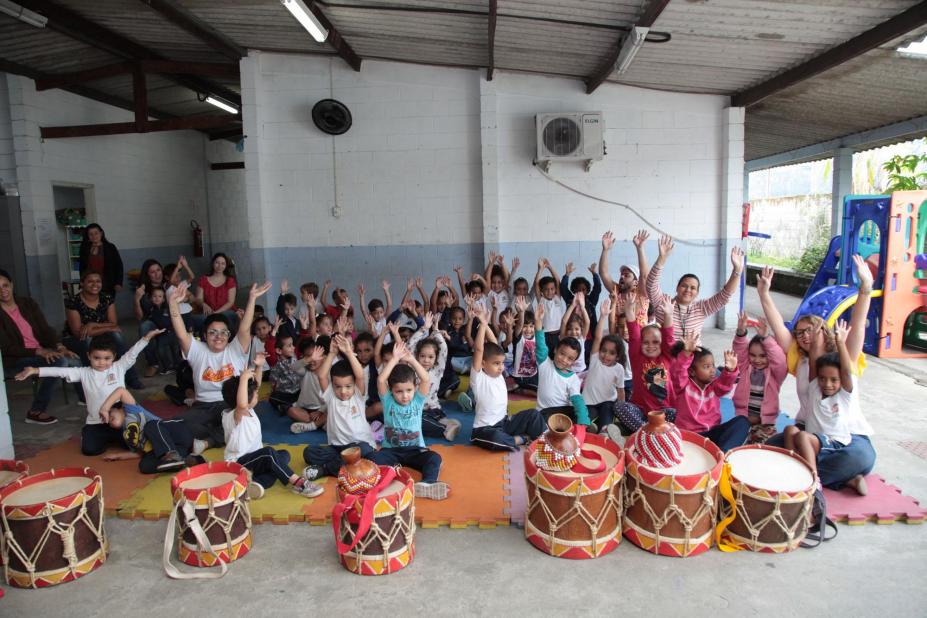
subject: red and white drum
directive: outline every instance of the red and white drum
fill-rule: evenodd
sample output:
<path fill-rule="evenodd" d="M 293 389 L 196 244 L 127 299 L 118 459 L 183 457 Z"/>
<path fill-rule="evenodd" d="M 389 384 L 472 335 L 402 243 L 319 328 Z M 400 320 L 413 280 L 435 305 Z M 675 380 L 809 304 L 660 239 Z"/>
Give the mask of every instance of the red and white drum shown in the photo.
<path fill-rule="evenodd" d="M 24 477 L 29 475 L 29 467 L 25 462 L 16 460 L 8 460 L 0 459 L 0 489 L 11 483 Z"/>
<path fill-rule="evenodd" d="M 682 437 L 681 448 L 683 456 L 681 463 L 667 468 L 653 468 L 643 465 L 633 445 L 627 448 L 627 472 L 624 485 L 624 534 L 632 543 L 652 553 L 675 557 L 688 557 L 707 551 L 711 546 L 718 503 L 718 485 L 721 479 L 724 455 L 710 440 L 692 432 L 680 430 Z"/>
<path fill-rule="evenodd" d="M 730 492 L 734 501 L 734 507 L 722 501 L 721 542 L 740 549 L 772 553 L 783 553 L 796 549 L 807 534 L 814 500 L 814 480 L 812 470 L 800 456 L 784 449 L 763 445 L 749 445 L 732 449 L 726 454 L 725 461 L 730 467 Z M 725 521 L 733 512 L 735 517 L 729 522 Z"/>
<path fill-rule="evenodd" d="M 8 585 L 24 588 L 46 587 L 74 580 L 96 569 L 106 561 L 108 545 L 104 528 L 104 509 L 101 477 L 91 468 L 63 468 L 21 478 L 0 489 L 0 515 L 5 542 L 3 548 L 5 576 Z"/>

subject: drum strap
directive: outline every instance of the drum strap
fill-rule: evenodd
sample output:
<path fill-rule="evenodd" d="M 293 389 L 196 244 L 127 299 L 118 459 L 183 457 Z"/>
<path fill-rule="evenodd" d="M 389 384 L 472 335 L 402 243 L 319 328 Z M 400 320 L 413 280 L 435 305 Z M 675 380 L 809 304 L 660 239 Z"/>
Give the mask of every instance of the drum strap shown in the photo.
<path fill-rule="evenodd" d="M 743 548 L 723 541 L 722 536 L 723 531 L 736 519 L 737 511 L 737 505 L 731 484 L 731 465 L 725 461 L 723 466 L 721 479 L 719 485 L 719 491 L 722 497 L 728 502 L 731 512 L 729 516 L 721 520 L 717 525 L 715 529 L 715 538 L 716 544 L 721 551 L 726 552 L 736 552 Z"/>
<path fill-rule="evenodd" d="M 362 496 L 351 494 L 345 495 L 343 499 L 333 507 L 332 520 L 338 554 L 343 555 L 352 550 L 367 533 L 373 521 L 374 507 L 380 494 L 396 477 L 396 469 L 391 467 L 381 467 L 381 478 L 378 484 Z M 342 542 L 340 532 L 342 519 L 346 512 L 350 514 L 356 503 L 363 499 L 362 513 L 352 542 L 348 544 Z"/>
<path fill-rule="evenodd" d="M 162 561 L 165 572 L 172 579 L 217 579 L 222 577 L 226 574 L 228 567 L 225 561 L 220 559 L 214 550 L 197 517 L 194 505 L 190 502 L 184 499 L 172 511 L 166 531 Z M 183 512 L 183 516 L 189 528 L 193 533 L 197 541 L 198 550 L 207 552 L 217 557 L 220 568 L 219 572 L 212 570 L 200 570 L 196 572 L 182 572 L 172 563 L 171 558 L 176 537 L 177 518 L 179 510 Z"/>
<path fill-rule="evenodd" d="M 606 466 L 604 459 L 600 454 L 592 450 L 582 449 L 586 436 L 586 427 L 582 425 L 573 425 L 573 434 L 580 446 L 580 454 L 582 458 L 597 462 L 592 466 L 583 465 L 577 458 L 577 462 L 572 466 L 571 470 L 575 472 L 594 474 L 604 471 Z"/>

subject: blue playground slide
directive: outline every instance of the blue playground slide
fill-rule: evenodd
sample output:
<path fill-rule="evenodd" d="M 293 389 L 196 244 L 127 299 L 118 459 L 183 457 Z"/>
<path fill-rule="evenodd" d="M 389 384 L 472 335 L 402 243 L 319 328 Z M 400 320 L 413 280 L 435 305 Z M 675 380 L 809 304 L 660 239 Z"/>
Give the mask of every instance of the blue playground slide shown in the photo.
<path fill-rule="evenodd" d="M 827 253 L 820 267 L 806 292 L 801 304 L 792 320 L 785 325 L 790 328 L 798 316 L 809 314 L 818 315 L 826 321 L 837 307 L 847 299 L 847 294 L 839 290 L 852 290 L 855 295 L 855 288 L 848 288 L 836 285 L 839 273 L 839 254 L 842 240 L 841 236 L 835 236 L 830 242 Z"/>

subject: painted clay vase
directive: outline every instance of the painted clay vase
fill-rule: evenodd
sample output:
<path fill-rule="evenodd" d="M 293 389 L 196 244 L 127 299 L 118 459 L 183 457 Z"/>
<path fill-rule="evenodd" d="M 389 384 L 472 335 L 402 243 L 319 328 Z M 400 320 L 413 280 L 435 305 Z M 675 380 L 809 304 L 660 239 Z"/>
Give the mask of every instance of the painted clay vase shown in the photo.
<path fill-rule="evenodd" d="M 361 451 L 359 447 L 351 447 L 340 452 L 344 463 L 339 472 L 338 479 L 338 485 L 341 491 L 347 494 L 361 495 L 365 494 L 376 486 L 380 479 L 380 469 L 374 462 L 361 457 Z"/>
<path fill-rule="evenodd" d="M 550 471 L 565 471 L 571 469 L 575 464 L 579 455 L 580 445 L 572 432 L 573 422 L 566 415 L 557 413 L 550 416 L 548 420 L 548 429 L 538 440 L 536 451 L 537 467 Z"/>
<path fill-rule="evenodd" d="M 644 466 L 655 468 L 668 468 L 680 463 L 683 459 L 682 446 L 682 437 L 680 431 L 673 423 L 667 422 L 663 411 L 649 411 L 648 416 L 648 423 L 632 436 L 631 441 L 639 459 Z"/>

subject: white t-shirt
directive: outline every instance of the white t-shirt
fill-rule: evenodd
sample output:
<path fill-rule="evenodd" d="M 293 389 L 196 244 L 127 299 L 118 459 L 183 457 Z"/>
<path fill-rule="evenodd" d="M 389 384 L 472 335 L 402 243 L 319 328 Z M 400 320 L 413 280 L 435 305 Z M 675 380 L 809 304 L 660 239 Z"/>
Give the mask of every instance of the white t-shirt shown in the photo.
<path fill-rule="evenodd" d="M 556 296 L 552 299 L 548 300 L 542 296 L 534 301 L 534 309 L 536 314 L 538 305 L 544 306 L 544 315 L 542 319 L 542 327 L 545 332 L 559 332 L 562 319 L 565 313 L 566 309 L 564 302 L 560 296 Z"/>
<path fill-rule="evenodd" d="M 580 350 L 579 354 L 573 364 L 571 368 L 573 372 L 578 374 L 583 372 L 586 370 L 585 351 L 585 340 L 578 338 L 577 340 L 580 345 Z"/>
<path fill-rule="evenodd" d="M 844 445 L 851 444 L 852 434 L 870 435 L 873 431 L 871 427 L 862 415 L 859 401 L 858 380 L 856 376 L 852 376 L 853 391 L 849 392 L 841 388 L 836 394 L 829 397 L 824 397 L 816 380 L 810 381 L 809 388 L 809 396 L 812 406 L 809 414 L 805 420 L 805 427 L 807 432 L 823 434 Z"/>
<path fill-rule="evenodd" d="M 375 449 L 376 443 L 365 415 L 366 404 L 363 396 L 357 390 L 349 400 L 341 400 L 335 394 L 330 384 L 323 394 L 328 412 L 326 423 L 327 437 L 329 445 L 341 446 L 356 442 L 365 442 Z"/>
<path fill-rule="evenodd" d="M 260 421 L 253 409 L 248 409 L 248 415 L 243 415 L 237 426 L 235 422 L 235 408 L 223 411 L 222 422 L 226 443 L 224 454 L 225 461 L 236 461 L 243 456 L 261 449 L 263 445 Z"/>
<path fill-rule="evenodd" d="M 574 373 L 567 377 L 560 375 L 552 359 L 545 359 L 538 369 L 538 384 L 537 403 L 538 409 L 557 407 L 571 406 L 570 397 L 581 394 L 581 382 L 578 376 Z"/>
<path fill-rule="evenodd" d="M 497 316 L 503 312 L 508 307 L 511 302 L 510 293 L 504 289 L 498 292 L 490 290 L 487 295 L 490 300 L 490 311 L 492 306 L 491 303 L 494 298 L 496 305 Z"/>
<path fill-rule="evenodd" d="M 125 372 L 133 367 L 139 354 L 147 345 L 148 341 L 142 338 L 106 371 L 97 371 L 90 367 L 39 367 L 39 377 L 57 377 L 64 378 L 69 382 L 80 382 L 85 395 L 87 407 L 87 417 L 85 423 L 90 425 L 103 424 L 99 414 L 102 405 L 105 401 L 117 388 L 125 387 Z"/>
<path fill-rule="evenodd" d="M 374 329 L 372 334 L 377 338 L 383 330 L 383 329 L 387 327 L 387 321 L 385 317 L 374 323 Z"/>
<path fill-rule="evenodd" d="M 482 371 L 473 368 L 470 375 L 470 386 L 473 392 L 473 397 L 475 404 L 475 417 L 472 427 L 476 428 L 494 425 L 507 417 L 508 393 L 503 375 L 494 378 L 489 376 Z"/>
<path fill-rule="evenodd" d="M 623 365 L 616 364 L 610 367 L 603 365 L 597 353 L 590 356 L 589 371 L 587 372 L 583 388 L 583 398 L 587 405 L 592 405 L 617 400 L 617 388 L 624 388 L 625 373 Z"/>
<path fill-rule="evenodd" d="M 212 403 L 222 401 L 222 384 L 230 378 L 241 373 L 248 361 L 248 354 L 242 347 L 237 337 L 233 333 L 233 338 L 222 352 L 211 352 L 206 344 L 200 341 L 192 340 L 191 345 L 186 357 L 192 369 L 197 401 Z"/>
<path fill-rule="evenodd" d="M 192 312 L 192 305 L 186 302 L 180 302 L 178 305 L 180 314 L 187 314 Z M 167 297 L 170 297 L 176 287 L 172 285 L 167 287 L 166 294 Z"/>

